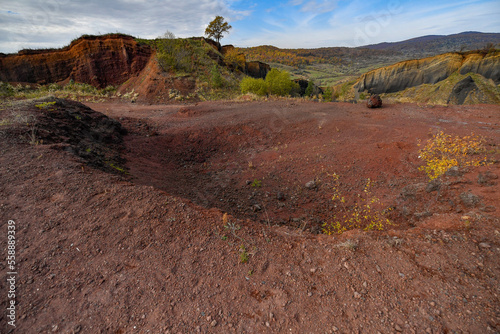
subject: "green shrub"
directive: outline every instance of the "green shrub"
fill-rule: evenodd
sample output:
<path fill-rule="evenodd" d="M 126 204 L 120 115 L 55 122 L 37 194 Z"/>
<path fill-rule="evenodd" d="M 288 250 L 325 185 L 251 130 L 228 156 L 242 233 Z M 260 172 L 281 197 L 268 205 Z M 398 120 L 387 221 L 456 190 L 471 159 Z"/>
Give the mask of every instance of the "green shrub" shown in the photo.
<path fill-rule="evenodd" d="M 272 69 L 267 75 L 265 79 L 258 79 L 247 77 L 242 80 L 240 84 L 240 88 L 242 93 L 251 93 L 262 96 L 269 94 L 279 96 L 287 96 L 292 94 L 298 90 L 298 85 L 290 79 L 290 74 L 284 71 L 280 71 L 276 69 Z"/>
<path fill-rule="evenodd" d="M 194 68 L 193 60 L 194 52 L 189 42 L 183 39 L 160 39 L 156 41 L 157 57 L 159 63 L 163 70 L 167 71 L 171 69 L 178 71 L 183 71 L 190 74 Z"/>
<path fill-rule="evenodd" d="M 240 86 L 240 88 L 242 93 L 252 93 L 261 96 L 267 95 L 268 93 L 268 87 L 267 82 L 263 79 L 258 79 L 250 77 L 246 77 L 241 81 Z"/>
<path fill-rule="evenodd" d="M 323 99 L 325 102 L 329 102 L 333 101 L 334 94 L 333 93 L 333 88 L 331 87 L 327 87 L 323 94 Z"/>
<path fill-rule="evenodd" d="M 284 71 L 280 71 L 276 69 L 272 69 L 268 73 L 265 80 L 268 85 L 268 90 L 271 95 L 283 96 L 287 96 L 291 94 L 296 84 L 292 81 L 288 72 Z"/>
<path fill-rule="evenodd" d="M 0 82 L 0 97 L 9 97 L 14 95 L 15 91 L 14 92 L 14 87 L 8 83 L 4 82 Z"/>
<path fill-rule="evenodd" d="M 305 96 L 309 97 L 313 95 L 314 91 L 314 83 L 311 81 L 309 81 L 308 85 L 305 91 Z"/>
<path fill-rule="evenodd" d="M 215 88 L 222 88 L 224 85 L 224 80 L 220 73 L 220 71 L 217 65 L 213 65 L 212 69 L 211 70 L 211 76 L 212 86 Z"/>

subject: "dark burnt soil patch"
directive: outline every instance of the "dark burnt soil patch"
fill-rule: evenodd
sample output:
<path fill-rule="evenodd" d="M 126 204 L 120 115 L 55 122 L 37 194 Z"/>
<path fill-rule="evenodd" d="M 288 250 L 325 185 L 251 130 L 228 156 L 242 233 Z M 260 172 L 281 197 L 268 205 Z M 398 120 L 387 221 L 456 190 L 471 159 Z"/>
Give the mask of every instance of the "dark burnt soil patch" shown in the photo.
<path fill-rule="evenodd" d="M 120 157 L 123 141 L 123 136 L 126 132 L 119 122 L 89 108 L 81 103 L 52 97 L 48 97 L 43 99 L 15 102 L 10 109 L 10 114 L 3 114 L 3 122 L 7 125 L 3 131 L 6 138 L 23 142 L 33 145 L 49 145 L 54 149 L 67 151 L 77 156 L 90 166 L 114 173 L 126 173 L 124 167 L 124 159 Z"/>

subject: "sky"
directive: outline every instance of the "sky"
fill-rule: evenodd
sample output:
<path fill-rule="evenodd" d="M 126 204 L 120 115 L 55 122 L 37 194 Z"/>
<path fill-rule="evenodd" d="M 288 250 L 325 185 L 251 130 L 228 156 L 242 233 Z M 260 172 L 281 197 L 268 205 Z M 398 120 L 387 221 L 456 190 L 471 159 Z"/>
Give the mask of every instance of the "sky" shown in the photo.
<path fill-rule="evenodd" d="M 395 42 L 426 35 L 447 35 L 467 31 L 500 32 L 500 0 L 422 0 L 418 1 L 398 0 L 381 1 L 376 0 L 151 0 L 0 0 L 0 52 L 12 53 L 25 48 L 45 48 L 62 47 L 84 34 L 124 33 L 143 38 L 155 38 L 169 31 L 180 37 L 202 36 L 208 23 L 218 15 L 223 16 L 233 27 L 221 41 L 222 44 L 232 44 L 238 47 L 272 45 L 282 48 L 308 48 L 342 46 L 353 47 L 384 42 Z"/>

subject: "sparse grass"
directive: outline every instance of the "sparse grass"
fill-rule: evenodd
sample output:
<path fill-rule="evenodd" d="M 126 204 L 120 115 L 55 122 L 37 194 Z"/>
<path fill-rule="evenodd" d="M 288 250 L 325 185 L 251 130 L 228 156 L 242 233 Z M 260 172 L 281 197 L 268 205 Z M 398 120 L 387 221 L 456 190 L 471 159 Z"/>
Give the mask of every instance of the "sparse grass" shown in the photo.
<path fill-rule="evenodd" d="M 239 249 L 239 255 L 240 263 L 245 264 L 243 263 L 247 263 L 249 258 L 248 255 L 246 248 L 244 245 L 241 245 Z"/>
<path fill-rule="evenodd" d="M 251 182 L 250 186 L 256 188 L 260 188 L 262 185 L 262 181 L 257 179 L 254 179 L 252 183 Z"/>
<path fill-rule="evenodd" d="M 419 158 L 424 161 L 425 165 L 421 166 L 419 170 L 424 171 L 428 176 L 432 180 L 437 178 L 453 167 L 468 167 L 484 165 L 488 163 L 488 159 L 485 147 L 485 138 L 473 134 L 462 137 L 457 135 L 453 136 L 440 131 L 431 138 L 419 152 Z"/>
<path fill-rule="evenodd" d="M 383 206 L 379 199 L 372 195 L 370 189 L 372 181 L 368 179 L 362 193 L 359 193 L 354 200 L 350 200 L 344 195 L 340 189 L 340 176 L 334 173 L 332 176 L 334 183 L 333 189 L 334 193 L 332 198 L 336 212 L 335 211 L 332 221 L 323 223 L 323 233 L 330 235 L 335 234 L 340 234 L 348 230 L 359 228 L 366 231 L 375 230 L 382 230 L 393 223 L 384 216 L 391 211 L 391 208 L 381 211 L 376 208 Z"/>
<path fill-rule="evenodd" d="M 24 85 L 20 84 L 14 86 L 8 83 L 0 82 L 0 97 L 13 100 L 30 99 L 36 99 L 50 96 L 75 100 L 80 101 L 84 100 L 89 101 L 102 100 L 106 98 L 110 98 L 119 97 L 114 86 L 109 86 L 102 89 L 97 88 L 89 84 L 70 82 L 63 86 L 56 84 L 39 85 L 35 84 L 28 84 Z M 50 106 L 49 102 L 45 102 L 37 108 L 44 108 Z M 129 99 L 135 97 L 124 95 L 124 99 Z"/>

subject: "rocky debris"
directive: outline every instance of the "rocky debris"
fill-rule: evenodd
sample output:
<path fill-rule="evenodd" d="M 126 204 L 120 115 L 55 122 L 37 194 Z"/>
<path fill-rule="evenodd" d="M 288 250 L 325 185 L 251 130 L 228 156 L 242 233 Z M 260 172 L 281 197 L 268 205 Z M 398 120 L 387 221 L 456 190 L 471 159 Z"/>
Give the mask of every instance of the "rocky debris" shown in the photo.
<path fill-rule="evenodd" d="M 373 95 L 367 100 L 366 104 L 368 108 L 378 108 L 382 107 L 382 100 L 379 95 Z"/>
<path fill-rule="evenodd" d="M 306 188 L 310 190 L 317 188 L 317 184 L 315 180 L 314 180 L 307 182 L 305 185 Z"/>
<path fill-rule="evenodd" d="M 496 184 L 496 182 L 492 181 L 498 179 L 498 175 L 494 174 L 489 171 L 485 172 L 487 173 L 480 173 L 478 176 L 478 184 L 479 184 L 483 186 L 492 186 Z"/>
<path fill-rule="evenodd" d="M 464 192 L 459 195 L 461 203 L 465 206 L 471 208 L 473 208 L 477 206 L 480 202 L 480 198 L 476 195 L 473 194 L 469 192 Z"/>

